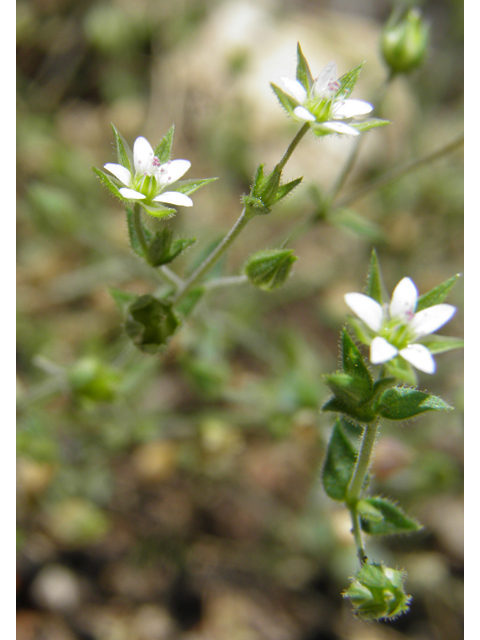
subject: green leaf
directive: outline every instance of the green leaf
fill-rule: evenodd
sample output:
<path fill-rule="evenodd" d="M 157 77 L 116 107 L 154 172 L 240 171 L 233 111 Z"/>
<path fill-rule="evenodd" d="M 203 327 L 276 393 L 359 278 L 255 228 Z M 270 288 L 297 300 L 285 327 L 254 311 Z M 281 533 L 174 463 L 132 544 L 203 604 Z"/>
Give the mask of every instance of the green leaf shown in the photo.
<path fill-rule="evenodd" d="M 289 115 L 292 115 L 293 111 L 298 105 L 297 101 L 286 93 L 276 85 L 272 83 L 270 84 L 280 103 Z"/>
<path fill-rule="evenodd" d="M 336 396 L 326 402 L 322 407 L 322 411 L 327 411 L 341 414 L 353 420 L 355 424 L 361 425 L 375 421 L 377 416 L 369 404 L 354 406 L 349 402 L 345 402 Z"/>
<path fill-rule="evenodd" d="M 365 63 L 365 61 L 353 69 L 346 73 L 338 79 L 340 86 L 336 93 L 336 96 L 341 96 L 344 98 L 348 97 L 351 93 L 358 79 L 360 73 Z"/>
<path fill-rule="evenodd" d="M 370 535 L 384 535 L 403 534 L 421 530 L 422 526 L 415 520 L 409 517 L 395 504 L 387 499 L 379 497 L 361 499 L 358 504 L 358 510 L 361 517 L 361 525 L 363 530 Z"/>
<path fill-rule="evenodd" d="M 385 237 L 383 230 L 376 224 L 361 216 L 354 211 L 349 209 L 338 209 L 331 212 L 327 216 L 327 220 L 335 226 L 345 230 L 356 236 L 364 237 L 370 240 L 379 242 L 384 241 Z"/>
<path fill-rule="evenodd" d="M 297 42 L 297 57 L 296 78 L 308 93 L 310 92 L 310 89 L 313 84 L 313 80 L 308 63 L 301 50 L 300 44 Z"/>
<path fill-rule="evenodd" d="M 170 160 L 171 156 L 171 152 L 175 127 L 173 124 L 171 127 L 154 150 L 154 155 L 160 160 L 160 164 L 164 164 Z"/>
<path fill-rule="evenodd" d="M 125 167 L 133 174 L 134 172 L 134 168 L 133 155 L 129 145 L 123 137 L 112 123 L 111 125 L 114 135 L 117 155 L 117 159 L 119 164 Z"/>
<path fill-rule="evenodd" d="M 384 288 L 377 254 L 374 248 L 371 254 L 370 263 L 367 278 L 367 282 L 365 294 L 375 300 L 382 305 L 384 298 L 383 291 L 384 293 Z"/>
<path fill-rule="evenodd" d="M 213 177 L 215 178 L 203 179 L 195 179 L 180 181 L 176 182 L 174 190 L 181 193 L 187 195 L 191 194 L 200 188 L 212 182 L 217 180 L 219 178 Z"/>
<path fill-rule="evenodd" d="M 178 239 L 172 242 L 173 236 L 173 231 L 166 227 L 160 231 L 156 231 L 154 237 L 149 241 L 148 250 L 148 263 L 155 267 L 161 266 L 171 262 L 185 249 L 195 243 L 196 239 L 192 238 Z"/>
<path fill-rule="evenodd" d="M 392 387 L 397 382 L 396 378 L 392 377 L 386 377 L 378 380 L 374 383 L 373 390 L 370 400 L 371 403 L 374 403 L 386 389 Z"/>
<path fill-rule="evenodd" d="M 365 363 L 363 358 L 358 348 L 345 329 L 343 329 L 341 338 L 342 344 L 342 360 L 343 370 L 347 373 L 351 374 L 364 380 L 368 385 L 370 392 L 373 390 L 373 379 L 368 368 Z"/>
<path fill-rule="evenodd" d="M 463 348 L 464 346 L 464 340 L 460 338 L 445 336 L 429 335 L 422 338 L 420 342 L 426 346 L 432 354 L 447 352 L 454 349 Z"/>
<path fill-rule="evenodd" d="M 112 297 L 121 313 L 125 313 L 129 305 L 134 302 L 138 298 L 135 294 L 110 287 L 109 286 L 108 291 Z"/>
<path fill-rule="evenodd" d="M 168 219 L 172 217 L 176 214 L 176 209 L 166 207 L 159 204 L 154 206 L 144 204 L 142 200 L 139 203 L 146 212 L 150 215 L 159 219 Z"/>
<path fill-rule="evenodd" d="M 102 184 L 115 196 L 120 199 L 123 199 L 120 193 L 117 185 L 112 178 L 101 170 L 95 167 L 92 167 L 93 172 L 98 176 Z"/>
<path fill-rule="evenodd" d="M 419 297 L 417 303 L 415 311 L 417 312 L 426 308 L 442 303 L 445 299 L 450 291 L 455 285 L 462 274 L 457 274 L 436 287 L 435 287 L 428 292 Z"/>
<path fill-rule="evenodd" d="M 252 284 L 266 291 L 270 291 L 284 284 L 290 273 L 293 263 L 298 259 L 293 254 L 293 250 L 287 249 L 282 249 L 278 250 L 266 250 L 258 252 L 249 258 L 245 267 L 245 272 Z"/>
<path fill-rule="evenodd" d="M 342 372 L 338 372 L 324 376 L 326 383 L 334 394 L 339 399 L 348 406 L 354 408 L 365 402 L 370 398 L 372 390 L 372 386 L 369 381 L 361 377 Z"/>
<path fill-rule="evenodd" d="M 362 133 L 369 131 L 369 130 L 391 124 L 391 122 L 389 121 L 375 118 L 371 118 L 361 122 L 349 122 L 349 125 L 356 129 L 358 131 Z"/>
<path fill-rule="evenodd" d="M 302 182 L 303 178 L 301 177 L 289 182 L 284 184 L 280 184 L 277 190 L 276 196 L 275 203 L 278 202 L 287 196 L 294 189 Z"/>
<path fill-rule="evenodd" d="M 328 446 L 327 453 L 322 473 L 322 482 L 326 493 L 331 499 L 339 501 L 344 501 L 346 496 L 347 489 L 354 470 L 357 454 L 353 446 L 343 430 L 341 421 L 337 420 L 334 425 Z"/>
<path fill-rule="evenodd" d="M 392 420 L 405 420 L 421 414 L 428 411 L 446 411 L 453 410 L 451 406 L 440 398 L 434 395 L 409 387 L 396 387 L 391 389 L 387 389 L 381 396 L 375 406 L 376 412 L 385 418 Z"/>

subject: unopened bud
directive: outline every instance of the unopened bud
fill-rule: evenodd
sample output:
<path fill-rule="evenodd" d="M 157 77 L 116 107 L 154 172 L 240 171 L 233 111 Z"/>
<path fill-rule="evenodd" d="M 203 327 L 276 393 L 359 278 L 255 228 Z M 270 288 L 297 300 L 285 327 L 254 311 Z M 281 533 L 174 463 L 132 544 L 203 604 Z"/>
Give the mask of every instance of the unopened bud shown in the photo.
<path fill-rule="evenodd" d="M 425 58 L 428 42 L 428 27 L 424 22 L 421 15 L 418 10 L 412 9 L 407 12 L 400 22 L 392 25 L 387 25 L 383 32 L 381 39 L 381 48 L 384 59 L 387 64 L 394 73 L 408 73 L 421 65 Z"/>
<path fill-rule="evenodd" d="M 290 273 L 291 268 L 297 257 L 293 255 L 293 250 L 284 249 L 282 250 L 267 250 L 258 252 L 249 258 L 245 268 L 245 272 L 252 284 L 264 290 L 270 291 L 284 284 Z"/>

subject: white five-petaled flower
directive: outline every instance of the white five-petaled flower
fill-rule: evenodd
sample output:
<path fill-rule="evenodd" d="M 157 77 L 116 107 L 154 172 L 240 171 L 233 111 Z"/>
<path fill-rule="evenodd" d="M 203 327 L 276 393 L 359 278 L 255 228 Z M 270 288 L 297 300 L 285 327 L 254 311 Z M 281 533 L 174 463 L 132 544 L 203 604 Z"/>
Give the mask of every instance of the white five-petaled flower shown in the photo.
<path fill-rule="evenodd" d="M 334 62 L 330 62 L 320 73 L 308 91 L 298 80 L 282 77 L 281 81 L 284 89 L 298 104 L 293 110 L 293 114 L 302 120 L 314 123 L 317 130 L 322 128 L 326 132 L 358 136 L 359 132 L 352 126 L 342 121 L 363 116 L 373 111 L 373 106 L 366 102 L 361 100 L 345 98 L 338 94 L 340 84 L 337 78 L 337 70 Z"/>
<path fill-rule="evenodd" d="M 141 201 L 182 206 L 192 206 L 193 202 L 189 196 L 178 191 L 173 190 L 169 191 L 164 190 L 182 177 L 192 164 L 188 160 L 180 159 L 174 160 L 161 164 L 159 160 L 155 155 L 150 143 L 143 137 L 138 137 L 135 141 L 133 148 L 133 157 L 134 171 L 132 172 L 125 166 L 113 163 L 108 163 L 103 166 L 118 179 L 125 186 L 118 189 L 121 196 L 127 200 Z"/>
<path fill-rule="evenodd" d="M 372 298 L 361 293 L 349 293 L 345 295 L 345 302 L 372 332 L 372 338 L 370 344 L 370 361 L 374 364 L 381 364 L 399 356 L 421 371 L 431 374 L 435 372 L 435 362 L 428 348 L 424 345 L 418 342 L 423 337 L 434 332 L 451 319 L 457 309 L 453 306 L 448 304 L 438 304 L 415 312 L 418 298 L 417 289 L 410 278 L 403 278 L 396 286 L 389 304 L 382 305 Z"/>

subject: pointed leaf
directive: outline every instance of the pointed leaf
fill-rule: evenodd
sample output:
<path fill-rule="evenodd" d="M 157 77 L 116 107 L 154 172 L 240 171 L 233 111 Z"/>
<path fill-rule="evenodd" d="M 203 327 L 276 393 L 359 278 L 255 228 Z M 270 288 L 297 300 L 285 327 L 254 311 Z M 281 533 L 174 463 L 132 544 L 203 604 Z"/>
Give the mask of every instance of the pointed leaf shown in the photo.
<path fill-rule="evenodd" d="M 310 91 L 310 89 L 313 84 L 313 80 L 308 63 L 301 50 L 300 44 L 297 42 L 297 59 L 296 78 L 298 82 L 300 82 L 307 92 L 308 94 Z"/>
<path fill-rule="evenodd" d="M 417 312 L 429 307 L 442 303 L 446 298 L 451 289 L 453 288 L 461 276 L 460 274 L 456 274 L 456 275 L 445 281 L 436 287 L 435 287 L 428 292 L 419 297 L 417 303 L 415 311 Z"/>
<path fill-rule="evenodd" d="M 375 128 L 382 127 L 392 123 L 389 121 L 375 118 L 372 118 L 359 122 L 350 121 L 348 124 L 361 133 L 363 133 Z"/>
<path fill-rule="evenodd" d="M 293 112 L 293 111 L 298 105 L 297 101 L 295 100 L 276 85 L 272 83 L 270 84 L 280 103 L 290 116 Z"/>
<path fill-rule="evenodd" d="M 113 179 L 101 170 L 93 166 L 92 169 L 99 178 L 101 182 L 112 194 L 118 198 L 123 200 L 119 192 L 119 189 L 116 183 L 112 180 Z"/>
<path fill-rule="evenodd" d="M 160 160 L 160 164 L 164 164 L 170 160 L 171 156 L 171 152 L 175 127 L 173 124 L 171 127 L 154 150 L 154 155 Z"/>
<path fill-rule="evenodd" d="M 464 346 L 464 339 L 448 336 L 427 335 L 421 339 L 421 343 L 425 345 L 429 350 L 433 354 L 446 352 L 454 349 L 463 348 Z"/>
<path fill-rule="evenodd" d="M 392 420 L 405 420 L 421 414 L 428 411 L 448 411 L 454 408 L 437 396 L 409 387 L 396 387 L 391 389 L 387 389 L 381 396 L 375 406 L 376 412 L 385 418 Z"/>
<path fill-rule="evenodd" d="M 368 498 L 359 501 L 358 508 L 361 518 L 361 525 L 363 530 L 370 535 L 382 535 L 405 534 L 421 530 L 423 527 L 414 519 L 408 516 L 395 504 L 391 501 L 387 499 L 378 497 Z"/>
<path fill-rule="evenodd" d="M 372 251 L 368 274 L 367 275 L 367 283 L 365 293 L 368 296 L 372 298 L 382 305 L 384 300 L 383 291 L 384 290 L 378 259 L 378 256 L 374 248 Z"/>
<path fill-rule="evenodd" d="M 287 196 L 294 189 L 302 182 L 303 178 L 298 178 L 294 180 L 284 184 L 279 185 L 278 189 L 276 194 L 275 203 L 278 202 Z"/>
<path fill-rule="evenodd" d="M 346 73 L 338 79 L 339 84 L 339 88 L 336 93 L 336 96 L 341 96 L 344 98 L 348 97 L 351 93 L 358 79 L 360 73 L 365 63 L 365 61 L 353 69 Z"/>
<path fill-rule="evenodd" d="M 189 180 L 179 181 L 175 183 L 174 190 L 184 194 L 189 195 L 197 190 L 202 187 L 218 179 L 217 176 L 213 178 L 205 179 L 194 180 L 196 179 Z"/>
<path fill-rule="evenodd" d="M 333 397 L 322 406 L 322 411 L 326 411 L 339 413 L 350 419 L 356 424 L 361 425 L 375 421 L 376 417 L 375 413 L 369 405 L 361 405 L 357 407 L 351 405 L 351 403 L 346 403 L 338 397 Z"/>
<path fill-rule="evenodd" d="M 117 157 L 118 163 L 123 166 L 127 168 L 133 175 L 134 169 L 133 155 L 129 145 L 124 138 L 118 131 L 112 122 L 111 126 L 114 134 L 116 147 Z"/>
<path fill-rule="evenodd" d="M 380 379 L 374 383 L 373 391 L 370 400 L 371 403 L 374 403 L 381 395 L 386 389 L 392 387 L 396 382 L 396 378 L 392 377 L 386 377 Z"/>
<path fill-rule="evenodd" d="M 371 392 L 373 388 L 373 379 L 358 348 L 350 337 L 347 331 L 343 328 L 342 333 L 342 358 L 343 370 L 348 373 L 364 379 L 368 385 Z"/>
<path fill-rule="evenodd" d="M 368 400 L 371 395 L 372 387 L 368 380 L 360 377 L 341 372 L 337 372 L 333 374 L 329 374 L 324 376 L 326 383 L 334 394 L 339 399 L 348 406 L 354 408 Z"/>
<path fill-rule="evenodd" d="M 344 501 L 349 483 L 352 476 L 356 461 L 357 454 L 353 446 L 348 438 L 343 431 L 341 421 L 337 420 L 333 428 L 328 446 L 327 453 L 322 473 L 322 480 L 325 491 L 330 498 L 340 501 Z"/>

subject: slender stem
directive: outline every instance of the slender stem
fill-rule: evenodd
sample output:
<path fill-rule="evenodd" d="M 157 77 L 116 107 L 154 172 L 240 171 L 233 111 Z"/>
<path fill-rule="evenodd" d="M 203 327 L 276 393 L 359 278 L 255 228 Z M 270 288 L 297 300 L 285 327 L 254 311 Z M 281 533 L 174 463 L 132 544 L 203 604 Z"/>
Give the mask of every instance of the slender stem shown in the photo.
<path fill-rule="evenodd" d="M 413 161 L 409 162 L 398 168 L 396 168 L 361 188 L 343 199 L 338 203 L 337 207 L 343 207 L 349 205 L 363 197 L 369 193 L 382 187 L 389 183 L 405 176 L 421 166 L 435 161 L 445 155 L 461 147 L 464 143 L 464 132 L 451 142 L 443 147 L 434 151 L 427 155 Z"/>
<path fill-rule="evenodd" d="M 291 156 L 293 152 L 310 127 L 309 123 L 307 121 L 298 132 L 290 144 L 285 153 L 280 161 L 276 166 L 276 169 L 280 171 L 282 170 Z"/>
<path fill-rule="evenodd" d="M 353 526 L 353 533 L 357 549 L 357 554 L 362 565 L 363 565 L 366 559 L 365 549 L 362 537 L 360 518 L 357 507 L 362 491 L 364 487 L 371 461 L 374 444 L 375 444 L 379 422 L 378 418 L 376 422 L 366 425 L 363 433 L 362 440 L 353 475 L 347 490 L 346 504 L 350 512 Z"/>
<path fill-rule="evenodd" d="M 159 272 L 160 274 L 166 281 L 175 286 L 176 289 L 182 287 L 184 283 L 183 279 L 181 278 L 166 266 L 164 265 L 160 267 Z"/>
<path fill-rule="evenodd" d="M 184 283 L 177 293 L 173 300 L 173 304 L 176 304 L 185 297 L 191 288 L 195 286 L 208 271 L 219 259 L 233 242 L 243 229 L 251 218 L 247 214 L 245 206 L 241 214 L 230 231 L 212 252 L 194 272 Z"/>
<path fill-rule="evenodd" d="M 227 286 L 231 286 L 240 285 L 244 284 L 248 282 L 248 277 L 245 275 L 238 275 L 240 276 L 223 277 L 214 279 L 209 281 L 205 284 L 205 288 L 208 289 L 219 288 Z"/>
<path fill-rule="evenodd" d="M 135 232 L 141 246 L 145 258 L 148 254 L 148 246 L 143 227 L 141 220 L 141 208 L 139 204 L 135 202 L 133 210 L 133 221 Z"/>

